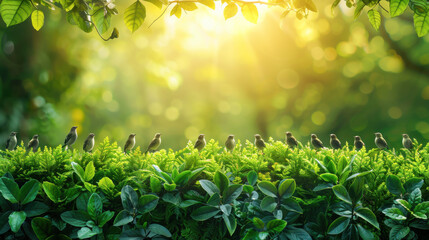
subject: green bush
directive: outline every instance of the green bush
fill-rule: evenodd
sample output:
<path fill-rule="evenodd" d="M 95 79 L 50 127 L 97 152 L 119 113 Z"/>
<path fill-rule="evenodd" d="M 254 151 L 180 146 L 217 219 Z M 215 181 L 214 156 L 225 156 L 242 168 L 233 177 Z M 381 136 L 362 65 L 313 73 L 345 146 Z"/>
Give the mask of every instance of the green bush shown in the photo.
<path fill-rule="evenodd" d="M 0 151 L 0 208 L 0 239 L 206 239 L 418 239 L 423 239 L 429 232 L 428 218 L 429 144 L 424 147 L 416 143 L 416 148 L 410 151 L 405 149 L 384 151 L 376 149 L 356 151 L 347 147 L 340 150 L 323 149 L 318 151 L 306 146 L 291 150 L 282 142 L 269 141 L 264 152 L 258 151 L 248 140 L 243 146 L 239 141 L 234 152 L 227 152 L 213 140 L 209 141 L 204 150 L 198 153 L 189 142 L 186 148 L 178 151 L 168 150 L 144 154 L 138 148 L 127 154 L 106 138 L 93 153 L 81 153 L 77 151 L 63 151 L 60 146 L 27 153 L 22 146 L 13 151 Z"/>

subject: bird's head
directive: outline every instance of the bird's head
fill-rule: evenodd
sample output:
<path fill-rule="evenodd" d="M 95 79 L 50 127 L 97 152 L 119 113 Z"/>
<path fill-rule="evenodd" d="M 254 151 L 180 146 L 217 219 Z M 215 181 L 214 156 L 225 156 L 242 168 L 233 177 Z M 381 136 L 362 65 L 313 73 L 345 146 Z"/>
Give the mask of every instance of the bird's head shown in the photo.
<path fill-rule="evenodd" d="M 311 134 L 311 138 L 314 139 L 318 138 L 317 137 L 317 135 L 315 134 Z"/>
<path fill-rule="evenodd" d="M 38 139 L 39 135 L 38 136 L 37 134 L 33 136 L 33 139 Z"/>
<path fill-rule="evenodd" d="M 230 135 L 229 134 L 228 139 L 234 139 L 234 135 Z"/>
<path fill-rule="evenodd" d="M 17 132 L 11 132 L 10 136 L 16 136 Z"/>
<path fill-rule="evenodd" d="M 255 138 L 259 140 L 260 138 L 261 140 L 261 136 L 259 134 L 255 134 Z"/>
<path fill-rule="evenodd" d="M 155 136 L 155 138 L 160 138 L 161 137 L 161 133 L 156 133 Z"/>
<path fill-rule="evenodd" d="M 292 137 L 292 133 L 290 132 L 286 132 L 286 136 L 288 137 Z"/>
<path fill-rule="evenodd" d="M 402 134 L 403 138 L 409 138 L 408 134 Z"/>
<path fill-rule="evenodd" d="M 77 129 L 78 127 L 77 126 L 73 126 L 71 129 L 71 131 L 73 131 Z"/>
<path fill-rule="evenodd" d="M 204 134 L 200 134 L 198 138 L 199 140 L 203 140 L 205 136 Z"/>
<path fill-rule="evenodd" d="M 338 137 L 334 134 L 330 134 L 330 138 L 332 139 L 336 139 Z"/>
<path fill-rule="evenodd" d="M 92 138 L 96 135 L 94 133 L 90 133 L 89 136 L 90 137 Z"/>
<path fill-rule="evenodd" d="M 137 134 L 133 133 L 129 135 L 130 140 L 131 139 L 135 137 L 136 135 Z"/>
<path fill-rule="evenodd" d="M 378 132 L 374 134 L 376 135 L 375 136 L 378 138 L 382 137 L 382 134 Z"/>
<path fill-rule="evenodd" d="M 355 136 L 355 138 L 354 136 L 355 140 L 359 141 L 360 140 L 361 140 L 360 136 Z"/>

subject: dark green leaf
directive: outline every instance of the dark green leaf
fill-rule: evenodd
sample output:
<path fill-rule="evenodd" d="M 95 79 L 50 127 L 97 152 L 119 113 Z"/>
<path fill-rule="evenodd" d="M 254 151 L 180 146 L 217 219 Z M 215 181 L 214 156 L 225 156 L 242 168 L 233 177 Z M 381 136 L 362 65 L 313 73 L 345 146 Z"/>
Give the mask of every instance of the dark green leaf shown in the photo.
<path fill-rule="evenodd" d="M 260 206 L 263 211 L 272 212 L 273 212 L 277 205 L 277 203 L 273 197 L 267 196 L 263 198 L 260 204 Z"/>
<path fill-rule="evenodd" d="M 19 195 L 20 192 L 18 184 L 12 179 L 6 178 L 7 177 L 4 177 L 0 178 L 0 191 L 4 198 L 12 203 L 18 203 Z"/>
<path fill-rule="evenodd" d="M 283 181 L 282 181 L 279 186 L 278 191 L 280 198 L 286 199 L 287 198 L 291 197 L 295 191 L 296 187 L 296 183 L 294 179 L 287 179 Z"/>
<path fill-rule="evenodd" d="M 88 201 L 87 208 L 87 210 L 92 219 L 96 220 L 98 216 L 102 213 L 102 209 L 103 205 L 101 197 L 98 194 L 94 193 L 90 196 L 90 197 Z"/>
<path fill-rule="evenodd" d="M 265 181 L 261 181 L 263 182 L 258 183 L 258 185 L 257 185 L 261 192 L 262 192 L 266 195 L 272 197 L 277 197 L 277 188 L 271 182 Z"/>
<path fill-rule="evenodd" d="M 237 223 L 236 219 L 233 214 L 232 214 L 228 216 L 224 214 L 223 213 L 222 217 L 226 226 L 227 226 L 228 232 L 230 233 L 231 237 L 235 231 L 236 227 L 237 227 Z"/>
<path fill-rule="evenodd" d="M 405 190 L 401 182 L 397 176 L 393 175 L 389 175 L 386 179 L 386 186 L 391 193 L 395 195 L 400 195 L 404 193 L 405 191 Z"/>
<path fill-rule="evenodd" d="M 222 194 L 229 185 L 229 181 L 227 177 L 222 173 L 218 171 L 217 171 L 214 176 L 213 181 L 214 179 L 214 182 L 219 189 Z"/>
<path fill-rule="evenodd" d="M 255 227 L 259 230 L 263 230 L 265 226 L 264 222 L 259 218 L 258 217 L 254 217 L 252 221 Z"/>
<path fill-rule="evenodd" d="M 151 224 L 148 226 L 148 230 L 149 230 L 153 233 L 169 238 L 173 237 L 172 236 L 169 230 L 163 226 L 159 224 Z"/>
<path fill-rule="evenodd" d="M 97 232 L 92 231 L 91 229 L 87 227 L 84 227 L 80 229 L 77 233 L 79 239 L 84 239 L 89 238 L 93 236 L 97 235 Z"/>
<path fill-rule="evenodd" d="M 46 212 L 50 209 L 47 205 L 41 202 L 36 201 L 32 201 L 34 202 L 31 202 L 22 207 L 22 210 L 26 213 L 27 217 L 32 217 L 40 215 Z"/>
<path fill-rule="evenodd" d="M 396 220 L 405 220 L 406 218 L 400 209 L 396 208 L 392 207 L 394 208 L 389 208 L 385 209 L 381 212 L 384 212 L 382 213 L 389 217 Z"/>
<path fill-rule="evenodd" d="M 290 211 L 296 212 L 300 214 L 303 214 L 303 210 L 299 204 L 299 203 L 294 200 L 290 198 L 286 199 L 285 198 L 282 202 L 284 208 Z"/>
<path fill-rule="evenodd" d="M 9 216 L 9 225 L 12 232 L 16 233 L 20 230 L 21 226 L 24 222 L 26 218 L 26 214 L 24 211 L 21 211 L 17 212 L 12 212 Z"/>
<path fill-rule="evenodd" d="M 335 235 L 342 233 L 347 227 L 348 226 L 350 222 L 350 218 L 344 217 L 340 217 L 331 223 L 328 229 L 328 234 Z"/>
<path fill-rule="evenodd" d="M 399 225 L 393 226 L 389 233 L 389 239 L 392 240 L 398 240 L 402 239 L 407 236 L 410 231 L 410 228 L 407 226 Z"/>
<path fill-rule="evenodd" d="M 73 226 L 78 227 L 85 227 L 87 222 L 87 221 L 91 220 L 91 217 L 86 212 L 79 210 L 75 210 L 71 211 L 68 211 L 61 214 L 61 219 L 65 222 Z"/>
<path fill-rule="evenodd" d="M 45 218 L 40 217 L 36 217 L 31 221 L 31 225 L 34 232 L 38 238 L 39 239 L 45 239 L 49 237 L 52 233 L 51 221 Z"/>
<path fill-rule="evenodd" d="M 207 180 L 199 180 L 199 182 L 202 188 L 211 196 L 216 193 L 220 194 L 220 191 L 218 187 L 213 183 Z"/>
<path fill-rule="evenodd" d="M 121 191 L 121 195 L 122 205 L 126 211 L 132 212 L 136 210 L 137 209 L 138 201 L 138 196 L 134 189 L 130 186 L 129 185 L 125 185 L 122 189 Z"/>
<path fill-rule="evenodd" d="M 352 204 L 352 201 L 345 187 L 341 185 L 337 185 L 332 188 L 334 193 L 338 198 L 347 203 Z"/>
<path fill-rule="evenodd" d="M 232 203 L 235 199 L 239 197 L 242 192 L 243 188 L 243 186 L 238 184 L 233 184 L 226 188 L 226 189 L 223 194 L 223 203 L 226 204 Z"/>
<path fill-rule="evenodd" d="M 46 182 L 43 182 L 42 187 L 44 191 L 50 200 L 54 202 L 55 203 L 57 203 L 62 201 L 61 197 L 61 193 L 60 189 L 54 184 L 49 182 L 44 181 Z"/>
<path fill-rule="evenodd" d="M 158 203 L 159 199 L 159 197 L 154 195 L 149 194 L 147 195 L 143 195 L 139 198 L 138 207 L 138 211 L 141 213 L 145 213 L 154 210 Z"/>
<path fill-rule="evenodd" d="M 194 220 L 199 221 L 204 221 L 214 216 L 221 211 L 218 208 L 210 206 L 204 206 L 199 208 L 198 208 L 192 212 L 191 216 Z"/>
<path fill-rule="evenodd" d="M 287 223 L 286 221 L 277 219 L 272 219 L 274 220 L 269 221 L 266 226 L 267 230 L 267 231 L 272 232 L 281 232 L 286 227 Z"/>
<path fill-rule="evenodd" d="M 412 178 L 408 180 L 403 185 L 407 193 L 411 193 L 413 191 L 417 188 L 419 188 L 420 189 L 423 185 L 424 181 L 422 179 L 418 178 Z"/>
<path fill-rule="evenodd" d="M 257 174 L 256 172 L 252 170 L 252 171 L 249 172 L 247 176 L 248 183 L 253 186 L 254 185 L 256 184 L 257 180 Z"/>
<path fill-rule="evenodd" d="M 117 227 L 127 224 L 133 221 L 133 217 L 130 215 L 128 211 L 124 210 L 120 211 L 116 217 L 115 217 L 113 225 Z"/>
<path fill-rule="evenodd" d="M 360 208 L 355 211 L 355 212 L 358 216 L 366 221 L 378 229 L 379 229 L 379 224 L 377 221 L 377 219 L 373 212 L 370 209 L 366 208 Z"/>

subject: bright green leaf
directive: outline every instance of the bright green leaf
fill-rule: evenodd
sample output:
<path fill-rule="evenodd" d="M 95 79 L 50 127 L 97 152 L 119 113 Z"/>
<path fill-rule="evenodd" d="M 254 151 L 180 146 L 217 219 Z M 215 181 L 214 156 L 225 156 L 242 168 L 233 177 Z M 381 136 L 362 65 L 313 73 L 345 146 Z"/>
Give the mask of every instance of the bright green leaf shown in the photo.
<path fill-rule="evenodd" d="M 241 11 L 245 19 L 252 23 L 256 24 L 258 19 L 258 10 L 256 6 L 254 4 L 250 3 L 247 3 L 242 6 Z"/>
<path fill-rule="evenodd" d="M 374 29 L 378 31 L 381 23 L 381 20 L 380 13 L 374 9 L 372 9 L 367 12 L 368 18 L 370 22 Z"/>
<path fill-rule="evenodd" d="M 409 1 L 410 0 L 390 0 L 390 13 L 391 17 L 393 17 L 401 15 L 406 9 L 408 5 Z"/>
<path fill-rule="evenodd" d="M 419 13 L 415 12 L 413 17 L 414 19 L 414 26 L 418 37 L 422 37 L 426 35 L 429 31 L 429 6 L 424 13 Z"/>
<path fill-rule="evenodd" d="M 0 9 L 0 13 L 3 20 L 6 24 L 7 27 L 15 25 L 20 23 L 24 21 L 30 16 L 32 9 L 32 5 L 30 0 L 2 0 L 1 2 Z"/>
<path fill-rule="evenodd" d="M 31 13 L 31 17 L 33 28 L 37 31 L 39 31 L 42 27 L 44 24 L 44 15 L 42 11 L 38 10 L 34 10 L 32 14 Z"/>
<path fill-rule="evenodd" d="M 128 28 L 132 33 L 136 31 L 143 23 L 145 19 L 146 15 L 146 9 L 142 3 L 138 0 L 136 2 L 132 4 L 125 10 L 124 15 L 124 19 L 125 23 Z"/>
<path fill-rule="evenodd" d="M 9 215 L 9 224 L 12 231 L 12 232 L 16 233 L 20 230 L 21 226 L 24 222 L 26 218 L 26 214 L 24 211 L 20 211 L 18 212 L 14 212 Z"/>

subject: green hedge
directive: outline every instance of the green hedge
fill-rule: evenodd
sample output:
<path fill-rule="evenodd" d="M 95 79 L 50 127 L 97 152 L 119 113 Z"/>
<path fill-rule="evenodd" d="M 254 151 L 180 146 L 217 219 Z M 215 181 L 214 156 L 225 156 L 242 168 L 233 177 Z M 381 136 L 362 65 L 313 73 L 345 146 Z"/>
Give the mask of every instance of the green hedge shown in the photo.
<path fill-rule="evenodd" d="M 270 140 L 263 152 L 259 151 L 249 142 L 242 144 L 238 141 L 236 149 L 232 152 L 227 152 L 212 139 L 202 152 L 194 151 L 192 143 L 180 151 L 164 150 L 154 153 L 143 154 L 139 148 L 126 155 L 113 143 L 106 138 L 93 153 L 81 153 L 77 151 L 63 151 L 60 146 L 27 153 L 22 145 L 14 151 L 0 151 L 0 217 L 0 239 L 7 239 L 171 239 L 378 239 L 424 239 L 429 233 L 428 217 L 429 213 L 428 191 L 429 173 L 429 145 L 423 146 L 415 142 L 415 148 L 410 151 L 405 149 L 382 151 L 377 149 L 356 151 L 346 146 L 341 150 L 324 149 L 317 151 L 307 146 L 291 149 L 281 142 Z"/>

